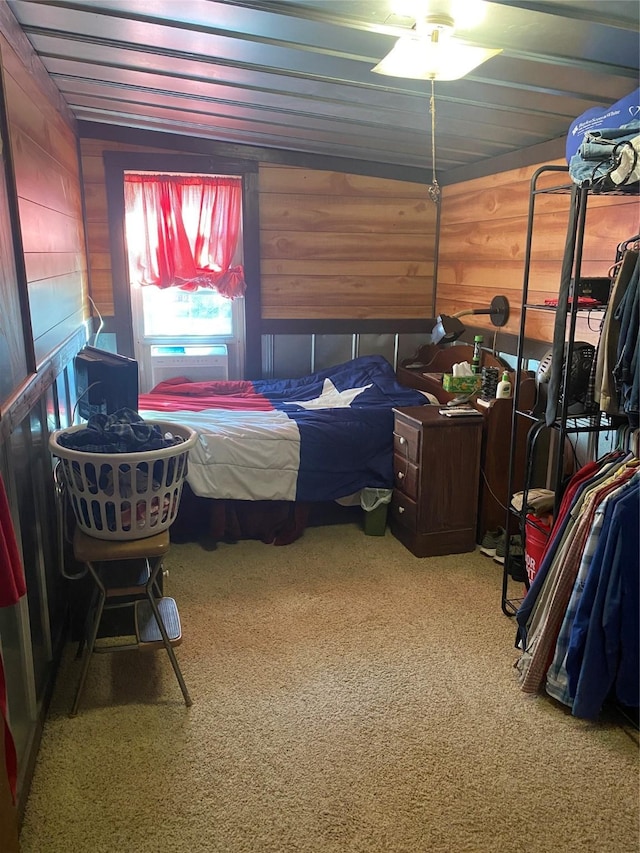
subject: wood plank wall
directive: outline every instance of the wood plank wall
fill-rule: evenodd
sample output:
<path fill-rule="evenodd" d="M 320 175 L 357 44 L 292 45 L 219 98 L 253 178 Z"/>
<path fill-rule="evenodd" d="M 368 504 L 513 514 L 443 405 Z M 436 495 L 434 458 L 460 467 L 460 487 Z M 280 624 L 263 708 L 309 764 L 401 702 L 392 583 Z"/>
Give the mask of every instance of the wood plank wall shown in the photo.
<path fill-rule="evenodd" d="M 87 274 L 76 123 L 6 3 L 0 3 L 0 49 L 4 106 L 2 141 L 7 165 L 13 169 L 6 188 L 12 216 L 11 246 L 3 245 L 3 251 L 12 253 L 13 283 L 19 290 L 23 322 L 20 332 L 28 355 L 27 377 L 20 376 L 8 397 L 3 394 L 0 416 L 0 472 L 8 494 L 26 576 L 27 596 L 2 619 L 0 645 L 12 653 L 6 659 L 7 700 L 18 756 L 18 810 L 11 809 L 0 818 L 0 850 L 14 849 L 15 823 L 23 813 L 58 662 L 66 636 L 66 591 L 58 562 L 57 533 L 48 433 L 53 426 L 68 426 L 74 404 L 73 357 L 83 343 Z"/>
<path fill-rule="evenodd" d="M 34 346 L 38 364 L 83 323 L 87 287 L 87 274 L 80 176 L 75 124 L 55 93 L 50 80 L 42 75 L 27 55 L 26 38 L 16 33 L 0 35 L 0 45 L 11 149 L 15 177 Z M 5 13 L 0 24 L 12 26 Z"/>
<path fill-rule="evenodd" d="M 264 319 L 346 319 L 427 318 L 432 316 L 436 218 L 437 210 L 429 200 L 425 186 L 399 181 L 326 171 L 262 165 L 259 174 L 261 247 L 262 313 Z"/>
<path fill-rule="evenodd" d="M 432 316 L 433 278 L 436 213 L 420 185 L 343 173 L 261 164 L 259 176 L 261 235 L 262 319 L 337 319 L 410 318 Z M 516 335 L 519 329 L 530 181 L 538 165 L 444 187 L 440 215 L 435 313 L 451 313 L 471 307 L 486 308 L 496 293 L 508 296 L 512 311 L 505 331 Z M 160 150 L 84 138 L 81 143 L 91 276 L 91 292 L 102 313 L 112 316 L 113 306 L 103 159 L 104 150 Z M 605 275 L 614 260 L 617 243 L 638 231 L 638 206 L 636 198 L 590 198 L 582 275 Z M 567 196 L 549 196 L 538 198 L 530 284 L 532 302 L 557 295 L 567 220 Z M 553 314 L 531 314 L 526 334 L 535 340 L 551 341 Z M 581 319 L 577 335 L 584 340 L 595 340 L 597 323 Z M 475 316 L 472 325 L 496 332 L 487 317 Z"/>
<path fill-rule="evenodd" d="M 430 317 L 432 309 L 436 214 L 422 186 L 401 181 L 335 172 L 261 164 L 259 174 L 262 319 L 373 319 Z M 113 315 L 113 301 L 103 151 L 158 151 L 154 149 L 82 138 L 81 145 L 92 296 L 104 316 Z"/>
<path fill-rule="evenodd" d="M 449 314 L 468 308 L 487 308 L 493 295 L 504 294 L 510 301 L 510 318 L 504 331 L 517 334 L 519 329 L 531 177 L 539 167 L 531 166 L 444 187 L 440 223 L 436 299 L 437 312 Z M 605 276 L 614 261 L 617 244 L 639 232 L 639 208 L 637 198 L 590 197 L 588 203 L 582 269 L 582 276 Z M 538 195 L 536 202 L 528 302 L 542 303 L 545 299 L 557 296 L 566 235 L 568 196 Z M 553 338 L 553 313 L 529 311 L 527 315 L 527 338 L 550 342 Z M 598 320 L 582 318 L 578 320 L 577 339 L 596 341 Z M 537 187 L 550 186 L 569 181 L 567 175 L 549 174 Z M 488 317 L 474 316 L 472 325 L 495 332 Z M 563 161 L 555 161 L 556 165 L 564 165 Z"/>

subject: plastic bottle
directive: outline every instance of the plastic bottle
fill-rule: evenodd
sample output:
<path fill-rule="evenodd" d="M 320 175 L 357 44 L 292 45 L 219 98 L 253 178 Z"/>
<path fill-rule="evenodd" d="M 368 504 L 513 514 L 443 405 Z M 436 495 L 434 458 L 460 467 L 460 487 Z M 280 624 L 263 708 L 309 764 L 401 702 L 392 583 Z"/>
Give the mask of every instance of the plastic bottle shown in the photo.
<path fill-rule="evenodd" d="M 511 397 L 511 382 L 509 377 L 509 373 L 505 370 L 503 373 L 501 381 L 497 384 L 496 397 L 498 399 L 505 399 Z"/>
<path fill-rule="evenodd" d="M 483 341 L 483 335 L 476 335 L 474 338 L 474 346 L 471 367 L 473 373 L 478 375 L 481 371 L 481 348 Z"/>

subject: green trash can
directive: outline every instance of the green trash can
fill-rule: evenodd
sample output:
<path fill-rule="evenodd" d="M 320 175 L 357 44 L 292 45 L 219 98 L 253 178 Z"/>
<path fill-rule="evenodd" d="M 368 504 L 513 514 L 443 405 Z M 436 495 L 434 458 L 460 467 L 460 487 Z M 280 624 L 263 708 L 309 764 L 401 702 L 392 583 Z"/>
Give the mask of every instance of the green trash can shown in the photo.
<path fill-rule="evenodd" d="M 383 536 L 385 533 L 387 522 L 388 504 L 384 503 L 379 505 L 374 510 L 364 511 L 364 534 L 371 536 Z"/>
<path fill-rule="evenodd" d="M 364 517 L 363 526 L 365 535 L 378 536 L 383 536 L 386 530 L 388 509 L 392 494 L 391 489 L 382 489 L 366 488 L 362 490 L 361 499 L 361 505 L 364 511 Z"/>

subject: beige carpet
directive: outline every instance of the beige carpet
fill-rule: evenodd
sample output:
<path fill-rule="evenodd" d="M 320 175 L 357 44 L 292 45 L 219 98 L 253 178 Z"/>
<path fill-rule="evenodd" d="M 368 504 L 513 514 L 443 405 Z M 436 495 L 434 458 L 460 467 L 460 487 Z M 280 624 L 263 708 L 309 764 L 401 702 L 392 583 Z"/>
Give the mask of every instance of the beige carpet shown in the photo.
<path fill-rule="evenodd" d="M 366 536 L 353 524 L 308 529 L 301 540 L 280 549 L 249 540 L 207 551 L 196 544 L 173 545 L 165 590 L 179 601 L 185 639 L 177 653 L 195 705 L 186 710 L 165 651 L 94 656 L 78 718 L 67 718 L 78 668 L 69 646 L 45 731 L 21 837 L 23 853 L 309 853 L 526 852 L 629 853 L 640 850 L 638 827 L 639 786 L 637 733 L 608 718 L 594 725 L 574 718 L 546 697 L 523 695 L 515 677 L 514 623 L 500 612 L 500 567 L 479 553 L 417 560 L 389 532 L 383 537 Z"/>

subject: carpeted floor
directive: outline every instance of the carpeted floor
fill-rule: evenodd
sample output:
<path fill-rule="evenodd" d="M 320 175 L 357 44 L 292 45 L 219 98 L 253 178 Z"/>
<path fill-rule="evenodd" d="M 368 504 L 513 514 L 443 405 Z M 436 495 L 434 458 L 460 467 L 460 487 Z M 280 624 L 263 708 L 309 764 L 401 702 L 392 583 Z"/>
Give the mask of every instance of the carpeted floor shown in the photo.
<path fill-rule="evenodd" d="M 548 698 L 522 694 L 515 675 L 514 623 L 500 611 L 500 567 L 479 553 L 417 560 L 388 531 L 384 537 L 367 536 L 354 524 L 309 528 L 300 540 L 282 549 L 249 540 L 208 551 L 195 543 L 171 546 L 165 591 L 178 601 L 185 639 L 177 652 L 194 704 L 186 710 L 165 651 L 94 656 L 78 717 L 67 717 L 79 666 L 69 645 L 45 730 L 21 835 L 22 853 L 349 853 L 510 853 L 631 853 L 639 850 L 638 733 L 605 717 L 597 725 L 576 719 Z"/>

